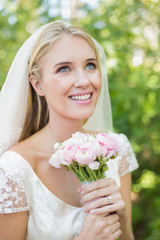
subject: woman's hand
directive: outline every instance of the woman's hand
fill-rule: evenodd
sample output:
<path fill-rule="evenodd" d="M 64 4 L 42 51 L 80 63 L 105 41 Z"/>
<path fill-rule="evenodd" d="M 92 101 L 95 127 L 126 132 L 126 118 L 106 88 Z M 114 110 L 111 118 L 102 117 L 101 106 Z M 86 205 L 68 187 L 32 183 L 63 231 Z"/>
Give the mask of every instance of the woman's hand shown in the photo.
<path fill-rule="evenodd" d="M 118 238 L 121 234 L 119 219 L 119 216 L 116 214 L 112 214 L 105 217 L 98 216 L 90 214 L 86 214 L 82 227 L 81 231 L 79 235 L 76 239 L 77 240 L 94 240 L 92 239 L 101 240 L 114 240 Z"/>
<path fill-rule="evenodd" d="M 82 196 L 81 200 L 85 205 L 84 211 L 87 212 L 101 216 L 106 216 L 110 214 L 111 213 L 116 213 L 120 216 L 122 216 L 125 212 L 125 204 L 122 198 L 120 191 L 120 189 L 116 183 L 114 179 L 108 178 L 104 178 L 106 179 L 101 179 L 93 182 L 89 184 L 85 185 L 78 189 Z"/>

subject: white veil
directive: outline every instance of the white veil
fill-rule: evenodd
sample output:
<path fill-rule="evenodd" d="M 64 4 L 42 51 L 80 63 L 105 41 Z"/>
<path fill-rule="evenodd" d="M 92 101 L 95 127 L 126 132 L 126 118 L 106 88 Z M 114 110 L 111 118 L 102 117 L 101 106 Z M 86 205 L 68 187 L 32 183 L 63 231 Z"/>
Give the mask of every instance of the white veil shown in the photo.
<path fill-rule="evenodd" d="M 105 53 L 103 49 L 99 43 L 93 39 L 99 56 L 100 64 L 101 78 L 102 82 L 101 89 L 98 101 L 95 109 L 93 114 L 89 119 L 84 126 L 85 129 L 88 130 L 100 132 L 105 132 L 114 130 L 113 129 L 112 122 L 112 118 L 111 105 L 109 92 L 108 85 L 107 71 L 106 58 Z"/>
<path fill-rule="evenodd" d="M 26 40 L 16 55 L 8 73 L 6 80 L 1 90 L 0 95 L 0 155 L 18 141 L 20 137 L 24 123 L 26 111 L 27 103 L 29 81 L 28 78 L 29 74 L 28 69 L 28 62 L 33 48 L 37 39 L 41 33 L 50 23 L 49 23 L 39 28 Z M 91 117 L 87 122 L 84 127 L 84 128 L 88 130 L 105 132 L 108 131 L 112 131 L 112 120 L 110 99 L 108 89 L 108 84 L 106 68 L 106 59 L 105 54 L 102 48 L 99 43 L 94 40 L 98 53 L 100 57 L 100 64 L 102 80 L 102 86 L 100 94 L 95 111 Z"/>

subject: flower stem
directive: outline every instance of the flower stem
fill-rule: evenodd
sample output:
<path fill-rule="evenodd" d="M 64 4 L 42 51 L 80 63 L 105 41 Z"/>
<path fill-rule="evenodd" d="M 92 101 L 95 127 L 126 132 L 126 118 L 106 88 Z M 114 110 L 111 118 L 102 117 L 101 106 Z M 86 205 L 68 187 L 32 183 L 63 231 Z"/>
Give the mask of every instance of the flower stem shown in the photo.
<path fill-rule="evenodd" d="M 85 167 L 87 174 L 88 172 L 89 177 L 88 181 L 96 180 L 95 176 L 94 176 L 93 172 L 88 166 L 87 164 Z"/>
<path fill-rule="evenodd" d="M 79 167 L 80 175 L 83 176 L 84 180 L 88 180 L 88 176 L 84 168 L 84 167 L 79 165 Z"/>
<path fill-rule="evenodd" d="M 84 180 L 82 176 L 81 178 L 81 176 L 77 170 L 76 167 L 70 166 L 68 166 L 69 169 L 74 172 L 75 176 L 76 175 L 80 182 L 83 182 Z"/>

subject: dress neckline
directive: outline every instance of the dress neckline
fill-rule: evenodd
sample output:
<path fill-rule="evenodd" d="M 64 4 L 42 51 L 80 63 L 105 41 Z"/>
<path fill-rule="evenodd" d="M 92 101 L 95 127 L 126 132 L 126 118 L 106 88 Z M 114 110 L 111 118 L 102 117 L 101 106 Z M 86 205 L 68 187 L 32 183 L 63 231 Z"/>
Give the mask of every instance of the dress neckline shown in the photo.
<path fill-rule="evenodd" d="M 9 150 L 4 153 L 8 153 L 6 152 L 14 154 L 16 155 L 23 160 L 23 161 L 30 169 L 32 173 L 40 183 L 43 188 L 45 188 L 45 189 L 49 194 L 60 202 L 60 203 L 65 205 L 71 208 L 79 210 L 83 209 L 85 207 L 78 207 L 68 204 L 59 198 L 54 194 L 45 186 L 41 180 L 34 171 L 32 167 L 27 160 L 18 153 L 14 151 L 10 150 Z"/>

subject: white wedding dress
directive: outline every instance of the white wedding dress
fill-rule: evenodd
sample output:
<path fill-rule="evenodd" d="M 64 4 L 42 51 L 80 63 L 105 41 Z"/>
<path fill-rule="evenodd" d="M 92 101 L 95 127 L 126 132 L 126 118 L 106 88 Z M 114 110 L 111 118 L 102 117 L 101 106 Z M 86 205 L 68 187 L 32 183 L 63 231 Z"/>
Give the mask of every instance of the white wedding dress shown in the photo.
<path fill-rule="evenodd" d="M 48 190 L 35 173 L 27 161 L 20 155 L 12 151 L 6 151 L 0 158 L 0 214 L 7 214 L 16 212 L 27 211 L 29 212 L 26 240 L 73 240 L 79 233 L 81 229 L 83 218 L 83 213 L 82 208 L 75 207 L 67 204 L 58 198 L 51 192 Z M 116 159 L 108 161 L 109 170 L 105 173 L 107 177 L 111 177 L 115 179 L 118 185 L 120 185 L 120 177 L 133 170 L 138 168 L 138 164 L 129 142 L 125 135 L 121 134 L 112 133 L 117 140 L 120 146 L 120 156 Z"/>

